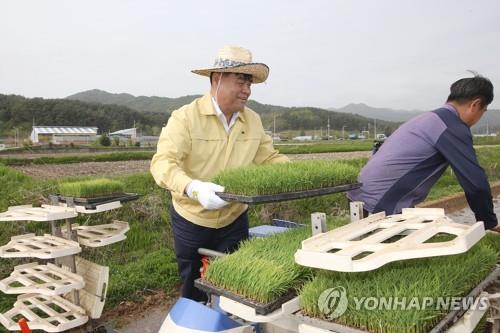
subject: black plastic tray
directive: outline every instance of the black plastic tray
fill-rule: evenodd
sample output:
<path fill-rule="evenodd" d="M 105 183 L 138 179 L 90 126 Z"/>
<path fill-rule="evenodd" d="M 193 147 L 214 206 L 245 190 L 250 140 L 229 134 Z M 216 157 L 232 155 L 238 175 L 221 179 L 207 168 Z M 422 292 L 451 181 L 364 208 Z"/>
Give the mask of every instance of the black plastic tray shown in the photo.
<path fill-rule="evenodd" d="M 282 201 L 293 200 L 324 195 L 347 191 L 361 187 L 361 183 L 354 183 L 343 185 L 307 190 L 292 192 L 288 192 L 276 194 L 268 195 L 248 196 L 229 193 L 221 192 L 215 192 L 222 199 L 229 202 L 238 202 L 248 204 L 257 204 Z"/>
<path fill-rule="evenodd" d="M 296 291 L 291 291 L 277 299 L 265 304 L 245 298 L 232 292 L 215 286 L 205 280 L 200 278 L 194 281 L 194 286 L 203 291 L 207 293 L 215 295 L 222 296 L 248 306 L 255 309 L 256 314 L 262 315 L 266 315 L 280 308 L 282 304 L 288 301 L 297 296 Z"/>
<path fill-rule="evenodd" d="M 139 195 L 135 193 L 120 193 L 118 194 L 98 197 L 84 198 L 75 197 L 71 197 L 56 195 L 50 195 L 49 197 L 52 203 L 65 203 L 69 206 L 73 206 L 75 205 L 79 206 L 83 206 L 87 209 L 95 210 L 97 206 L 104 204 L 118 201 L 122 203 L 138 199 Z"/>

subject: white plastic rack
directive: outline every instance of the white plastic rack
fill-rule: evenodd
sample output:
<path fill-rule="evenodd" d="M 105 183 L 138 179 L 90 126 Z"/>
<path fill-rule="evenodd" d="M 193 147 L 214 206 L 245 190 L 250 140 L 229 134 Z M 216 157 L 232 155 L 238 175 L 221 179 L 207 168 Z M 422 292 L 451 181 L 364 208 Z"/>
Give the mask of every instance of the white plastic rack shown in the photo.
<path fill-rule="evenodd" d="M 0 247 L 0 257 L 5 258 L 15 258 L 32 257 L 42 259 L 51 259 L 76 254 L 82 251 L 78 242 L 46 234 L 42 236 L 38 236 L 34 234 L 26 234 L 24 235 L 16 236 L 12 237 L 9 243 Z"/>
<path fill-rule="evenodd" d="M 25 318 L 30 329 L 51 332 L 64 332 L 88 323 L 89 318 L 98 319 L 101 315 L 104 307 L 109 277 L 109 269 L 75 256 L 82 251 L 82 246 L 99 247 L 125 240 L 129 226 L 127 222 L 114 221 L 110 224 L 90 226 L 81 226 L 77 224 L 71 224 L 69 219 L 76 217 L 80 213 L 97 213 L 121 207 L 120 201 L 97 205 L 93 210 L 77 205 L 69 207 L 63 203 L 33 207 L 28 205 L 9 207 L 7 211 L 0 214 L 0 222 L 29 221 L 49 222 L 53 233 L 42 235 L 28 234 L 12 237 L 9 243 L 0 247 L 0 258 L 35 258 L 53 260 L 55 263 L 39 264 L 35 262 L 16 266 L 10 276 L 0 281 L 0 291 L 10 294 L 25 294 L 19 296 L 12 309 L 0 315 L 0 323 L 10 331 L 19 331 L 18 319 Z M 64 232 L 55 222 L 64 220 L 66 225 Z"/>

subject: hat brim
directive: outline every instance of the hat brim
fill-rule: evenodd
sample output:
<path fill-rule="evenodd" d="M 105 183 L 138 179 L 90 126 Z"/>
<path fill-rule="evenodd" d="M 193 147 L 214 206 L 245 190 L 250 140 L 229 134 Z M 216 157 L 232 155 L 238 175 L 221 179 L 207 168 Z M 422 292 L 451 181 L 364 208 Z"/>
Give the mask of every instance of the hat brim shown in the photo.
<path fill-rule="evenodd" d="M 200 69 L 192 70 L 191 72 L 196 74 L 209 77 L 211 73 L 216 72 L 225 72 L 247 74 L 252 75 L 253 83 L 260 83 L 265 82 L 269 74 L 269 67 L 262 63 L 250 63 L 236 66 L 220 68 L 216 68 Z"/>

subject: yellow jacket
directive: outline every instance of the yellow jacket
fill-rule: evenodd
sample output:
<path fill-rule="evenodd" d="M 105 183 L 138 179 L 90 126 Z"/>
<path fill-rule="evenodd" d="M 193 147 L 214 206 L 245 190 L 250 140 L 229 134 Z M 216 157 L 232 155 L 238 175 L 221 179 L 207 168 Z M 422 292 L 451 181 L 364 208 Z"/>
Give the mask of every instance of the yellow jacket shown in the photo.
<path fill-rule="evenodd" d="M 285 162 L 289 159 L 274 149 L 270 136 L 265 134 L 259 114 L 247 108 L 240 112 L 236 121 L 228 135 L 214 109 L 210 94 L 206 94 L 172 113 L 167 124 L 162 130 L 158 143 L 157 151 L 152 160 L 150 170 L 155 180 L 158 185 L 171 191 L 174 209 L 184 218 L 196 224 L 213 228 L 221 228 L 230 224 L 247 209 L 247 205 L 236 203 L 232 203 L 218 210 L 205 210 L 198 202 L 187 197 L 184 192 L 187 185 L 194 179 L 208 181 L 215 175 L 225 169 L 255 164 L 263 164 Z"/>

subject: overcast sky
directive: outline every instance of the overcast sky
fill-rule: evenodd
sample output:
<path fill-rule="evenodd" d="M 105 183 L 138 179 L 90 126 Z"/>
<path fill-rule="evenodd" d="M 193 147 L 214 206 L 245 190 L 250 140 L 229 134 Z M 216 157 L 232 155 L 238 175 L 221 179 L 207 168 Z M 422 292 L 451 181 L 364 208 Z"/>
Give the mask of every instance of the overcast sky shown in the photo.
<path fill-rule="evenodd" d="M 496 0 L 413 0 L 342 1 L 332 0 L 272 1 L 268 0 L 234 1 L 183 0 L 167 1 L 138 1 L 0 0 L 0 93 L 22 95 L 28 97 L 61 98 L 82 91 L 95 88 L 115 93 L 126 92 L 135 95 L 176 97 L 191 94 L 206 93 L 209 80 L 191 73 L 191 69 L 211 66 L 219 48 L 224 45 L 239 45 L 251 49 L 255 61 L 266 63 L 270 68 L 270 76 L 266 84 L 254 85 L 252 98 L 263 103 L 290 106 L 340 107 L 350 103 L 366 103 L 370 106 L 426 110 L 441 106 L 448 93 L 450 83 L 468 75 L 467 69 L 473 69 L 490 78 L 495 86 L 500 86 L 500 1 Z M 491 107 L 500 108 L 500 95 Z"/>

